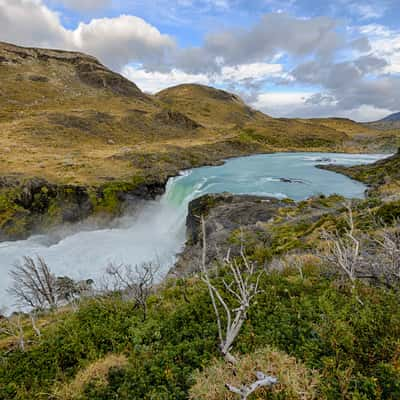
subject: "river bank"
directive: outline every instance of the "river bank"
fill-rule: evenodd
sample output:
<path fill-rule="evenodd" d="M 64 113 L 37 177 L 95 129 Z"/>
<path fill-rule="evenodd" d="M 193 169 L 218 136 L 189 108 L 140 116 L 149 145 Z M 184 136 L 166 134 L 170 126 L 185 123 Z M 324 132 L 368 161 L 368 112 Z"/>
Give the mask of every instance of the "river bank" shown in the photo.
<path fill-rule="evenodd" d="M 165 193 L 154 200 L 142 200 L 138 197 L 132 197 L 133 206 L 111 224 L 101 225 L 80 224 L 74 225 L 67 224 L 49 234 L 32 236 L 26 240 L 0 243 L 0 264 L 5 272 L 24 256 L 43 256 L 57 275 L 66 275 L 78 280 L 87 279 L 100 279 L 105 269 L 110 262 L 129 264 L 133 265 L 154 260 L 160 261 L 165 275 L 175 262 L 177 253 L 183 251 L 186 238 L 186 221 L 189 205 L 191 201 L 206 194 L 228 192 L 238 195 L 242 193 L 258 196 L 279 198 L 284 202 L 286 198 L 292 198 L 299 201 L 320 193 L 328 196 L 337 192 L 345 196 L 362 198 L 365 189 L 364 185 L 337 174 L 317 169 L 313 166 L 324 158 L 351 165 L 374 161 L 382 156 L 315 153 L 274 153 L 227 160 L 225 164 L 215 167 L 205 167 L 191 170 L 168 180 Z M 0 290 L 5 293 L 9 280 L 3 279 Z M 246 224 L 246 215 L 242 219 Z"/>

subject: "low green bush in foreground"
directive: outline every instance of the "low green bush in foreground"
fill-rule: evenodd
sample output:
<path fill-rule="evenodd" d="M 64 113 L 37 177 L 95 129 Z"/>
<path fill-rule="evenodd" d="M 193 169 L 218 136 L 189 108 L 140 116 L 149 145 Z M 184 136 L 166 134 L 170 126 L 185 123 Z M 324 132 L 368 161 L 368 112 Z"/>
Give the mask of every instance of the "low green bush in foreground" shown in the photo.
<path fill-rule="evenodd" d="M 207 289 L 198 278 L 168 282 L 149 299 L 148 317 L 144 322 L 140 311 L 132 303 L 121 300 L 118 296 L 89 300 L 83 303 L 76 312 L 60 312 L 52 317 L 56 322 L 42 324 L 42 338 L 33 338 L 25 352 L 8 350 L 1 338 L 0 367 L 0 399 L 88 399 L 92 400 L 125 399 L 187 399 L 192 386 L 198 389 L 201 382 L 207 382 L 201 372 L 219 360 L 217 344 L 217 328 Z M 262 291 L 253 307 L 233 350 L 238 355 L 256 357 L 260 349 L 269 346 L 296 359 L 319 376 L 315 392 L 318 399 L 400 399 L 400 298 L 397 293 L 383 289 L 360 286 L 358 292 L 362 306 L 346 286 L 339 286 L 332 277 L 327 278 L 316 268 L 309 266 L 301 279 L 297 271 L 287 271 L 263 275 L 260 285 Z M 278 393 L 273 397 L 263 396 L 254 398 L 285 399 Z"/>

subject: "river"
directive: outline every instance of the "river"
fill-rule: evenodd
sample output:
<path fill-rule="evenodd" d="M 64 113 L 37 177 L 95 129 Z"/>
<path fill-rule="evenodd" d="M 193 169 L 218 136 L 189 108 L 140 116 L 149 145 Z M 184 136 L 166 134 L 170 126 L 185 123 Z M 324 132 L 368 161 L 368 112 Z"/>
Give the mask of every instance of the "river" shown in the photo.
<path fill-rule="evenodd" d="M 113 228 L 97 230 L 86 230 L 67 235 L 61 227 L 56 236 L 39 235 L 22 241 L 0 243 L 0 306 L 11 307 L 14 300 L 7 295 L 6 289 L 10 284 L 9 269 L 24 256 L 42 256 L 53 272 L 59 275 L 67 275 L 75 279 L 100 279 L 109 262 L 124 263 L 133 265 L 157 259 L 162 265 L 165 273 L 173 263 L 176 255 L 183 247 L 185 240 L 185 223 L 188 203 L 195 198 L 208 193 L 230 192 L 237 194 L 248 194 L 300 200 L 318 194 L 327 195 L 337 193 L 349 198 L 360 198 L 364 196 L 365 186 L 342 175 L 315 168 L 315 164 L 327 164 L 356 165 L 374 162 L 389 155 L 306 153 L 276 153 L 229 159 L 223 166 L 197 168 L 190 171 L 185 171 L 179 176 L 169 180 L 165 194 L 155 201 L 148 202 L 134 215 L 127 215 L 119 220 Z"/>

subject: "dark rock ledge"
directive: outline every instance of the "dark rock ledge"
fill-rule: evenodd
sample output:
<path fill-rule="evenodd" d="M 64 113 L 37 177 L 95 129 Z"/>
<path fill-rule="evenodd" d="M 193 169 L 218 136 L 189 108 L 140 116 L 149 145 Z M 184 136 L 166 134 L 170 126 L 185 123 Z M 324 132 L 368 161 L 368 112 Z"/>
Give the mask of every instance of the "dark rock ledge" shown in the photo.
<path fill-rule="evenodd" d="M 238 255 L 240 251 L 240 244 L 234 243 L 230 240 L 233 232 L 243 228 L 254 232 L 261 231 L 260 223 L 268 222 L 276 216 L 279 209 L 283 207 L 292 207 L 296 204 L 289 200 L 279 200 L 275 198 L 241 195 L 233 195 L 229 193 L 204 195 L 190 203 L 186 224 L 187 228 L 187 242 L 183 251 L 179 256 L 174 267 L 168 275 L 182 277 L 198 272 L 202 253 L 202 240 L 201 215 L 205 218 L 207 242 L 207 263 L 211 262 L 216 259 L 221 259 L 226 255 L 229 248 L 232 255 Z"/>

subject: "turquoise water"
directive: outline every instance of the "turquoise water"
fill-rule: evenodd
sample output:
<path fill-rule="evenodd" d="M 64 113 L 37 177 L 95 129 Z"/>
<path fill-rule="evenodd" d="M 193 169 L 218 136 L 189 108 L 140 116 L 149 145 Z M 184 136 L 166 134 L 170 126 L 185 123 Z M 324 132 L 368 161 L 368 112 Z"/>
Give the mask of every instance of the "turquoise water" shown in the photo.
<path fill-rule="evenodd" d="M 283 198 L 289 197 L 295 200 L 300 200 L 321 193 L 327 195 L 337 193 L 350 198 L 359 198 L 364 196 L 365 186 L 342 175 L 315 168 L 315 164 L 327 164 L 334 163 L 346 165 L 356 165 L 362 163 L 374 162 L 383 157 L 379 155 L 358 155 L 315 153 L 277 153 L 230 159 L 223 166 L 198 168 L 187 172 L 180 177 L 173 179 L 167 193 L 167 198 L 170 203 L 179 206 L 188 198 L 193 198 L 208 193 L 214 193 L 229 192 L 237 194 L 250 194 Z M 287 182 L 288 178 L 291 182 Z"/>
<path fill-rule="evenodd" d="M 40 255 L 45 259 L 52 271 L 58 275 L 67 275 L 75 279 L 98 279 L 102 277 L 107 266 L 111 262 L 124 263 L 133 265 L 158 259 L 166 272 L 174 261 L 176 255 L 183 247 L 185 240 L 185 222 L 189 201 L 206 193 L 232 192 L 238 194 L 249 194 L 282 198 L 288 197 L 299 200 L 321 193 L 326 195 L 337 193 L 347 197 L 362 197 L 365 190 L 365 186 L 342 175 L 315 168 L 316 164 L 331 163 L 354 165 L 373 162 L 384 157 L 383 155 L 359 155 L 312 153 L 277 153 L 232 159 L 221 166 L 200 168 L 185 172 L 169 181 L 165 195 L 156 201 L 149 202 L 134 215 L 127 215 L 114 224 L 114 228 L 77 230 L 72 233 L 61 228 L 56 235 L 46 235 L 34 236 L 24 241 L 0 243 L 0 305 L 11 306 L 12 300 L 6 296 L 6 289 L 10 284 L 8 273 L 14 263 L 19 261 L 22 257 Z"/>

